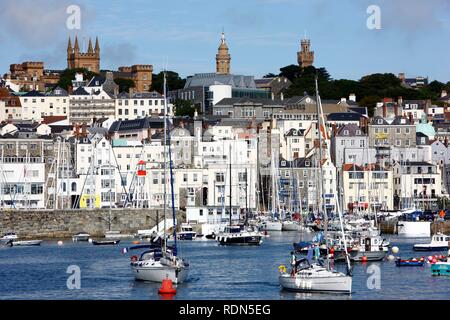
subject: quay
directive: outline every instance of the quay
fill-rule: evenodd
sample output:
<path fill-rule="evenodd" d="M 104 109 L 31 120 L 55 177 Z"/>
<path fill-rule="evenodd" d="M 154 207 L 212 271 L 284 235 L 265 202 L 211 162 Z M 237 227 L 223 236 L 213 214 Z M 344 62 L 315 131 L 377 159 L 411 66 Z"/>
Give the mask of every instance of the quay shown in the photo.
<path fill-rule="evenodd" d="M 382 234 L 396 234 L 397 232 L 397 219 L 390 219 L 392 220 L 385 221 L 381 221 L 380 224 L 380 230 Z M 450 221 L 446 220 L 448 221 L 433 221 L 431 224 L 431 234 L 433 234 L 437 232 L 442 232 L 446 234 L 450 234 Z"/>
<path fill-rule="evenodd" d="M 106 231 L 111 230 L 119 231 L 124 234 L 133 234 L 142 229 L 150 229 L 163 219 L 163 209 L 134 209 L 123 208 L 119 209 L 112 209 L 110 214 L 109 209 L 80 210 L 0 210 L 0 234 L 13 231 L 22 239 L 41 239 L 70 238 L 76 233 L 82 231 L 87 232 L 94 237 L 103 237 Z M 177 220 L 181 223 L 185 218 L 185 214 L 181 211 L 177 211 Z"/>

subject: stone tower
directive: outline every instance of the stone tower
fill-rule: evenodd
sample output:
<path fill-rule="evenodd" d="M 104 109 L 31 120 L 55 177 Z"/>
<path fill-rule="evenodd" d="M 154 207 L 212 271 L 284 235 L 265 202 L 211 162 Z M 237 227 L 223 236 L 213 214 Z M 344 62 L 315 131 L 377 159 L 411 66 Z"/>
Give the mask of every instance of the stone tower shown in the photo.
<path fill-rule="evenodd" d="M 298 64 L 302 69 L 306 67 L 312 66 L 314 62 L 314 51 L 310 51 L 310 40 L 305 38 L 301 40 L 301 51 L 297 53 Z"/>
<path fill-rule="evenodd" d="M 80 52 L 77 35 L 75 39 L 74 47 L 72 49 L 72 45 L 70 36 L 68 40 L 67 55 L 67 66 L 69 69 L 78 68 L 85 68 L 95 73 L 99 73 L 100 69 L 100 49 L 99 45 L 98 36 L 96 39 L 95 48 L 92 47 L 92 42 L 90 38 L 89 39 L 88 49 L 87 52 Z"/>
<path fill-rule="evenodd" d="M 218 49 L 218 53 L 216 55 L 216 73 L 219 74 L 230 74 L 230 67 L 231 57 L 228 51 L 228 47 L 225 41 L 225 36 L 224 32 L 222 32 L 220 45 Z"/>

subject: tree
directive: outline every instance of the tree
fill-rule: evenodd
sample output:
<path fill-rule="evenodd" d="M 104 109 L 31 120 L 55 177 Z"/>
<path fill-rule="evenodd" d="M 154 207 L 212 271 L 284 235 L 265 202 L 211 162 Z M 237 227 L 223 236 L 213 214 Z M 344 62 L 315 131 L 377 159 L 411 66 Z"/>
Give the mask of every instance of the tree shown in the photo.
<path fill-rule="evenodd" d="M 198 111 L 196 107 L 195 108 L 191 101 L 187 100 L 178 99 L 174 101 L 175 112 L 175 116 L 186 116 L 193 117 L 196 110 Z"/>
<path fill-rule="evenodd" d="M 359 105 L 362 107 L 366 107 L 368 110 L 369 117 L 373 117 L 375 108 L 377 103 L 378 102 L 382 101 L 382 98 L 379 96 L 374 95 L 370 96 L 366 96 L 362 98 L 359 102 Z"/>
<path fill-rule="evenodd" d="M 174 90 L 181 89 L 184 87 L 186 80 L 181 78 L 178 73 L 177 73 L 173 71 L 166 71 L 167 90 Z M 157 91 L 163 94 L 164 73 L 163 71 L 157 74 L 153 74 L 152 81 L 152 90 Z"/>
<path fill-rule="evenodd" d="M 264 74 L 263 78 L 274 78 L 278 76 L 272 73 L 269 73 L 265 75 Z"/>
<path fill-rule="evenodd" d="M 131 88 L 135 88 L 135 83 L 132 79 L 122 78 L 118 78 L 114 79 L 114 81 L 119 87 L 119 92 L 129 92 L 130 87 Z"/>
<path fill-rule="evenodd" d="M 87 70 L 89 69 L 83 68 L 75 68 L 73 69 L 66 69 L 61 73 L 60 78 L 58 82 L 58 86 L 66 90 L 71 86 L 72 86 L 72 82 L 75 78 L 75 74 L 78 73 L 82 73 L 84 79 L 88 79 L 89 80 L 93 77 L 98 75 L 97 73 Z"/>

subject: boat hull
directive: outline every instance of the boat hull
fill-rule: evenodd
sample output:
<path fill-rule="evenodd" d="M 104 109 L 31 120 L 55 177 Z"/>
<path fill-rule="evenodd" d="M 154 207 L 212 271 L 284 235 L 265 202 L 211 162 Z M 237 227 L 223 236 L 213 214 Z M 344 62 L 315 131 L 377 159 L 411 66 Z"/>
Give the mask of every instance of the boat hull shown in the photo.
<path fill-rule="evenodd" d="M 384 259 L 387 253 L 386 251 L 359 251 L 356 253 L 351 252 L 350 255 L 350 259 L 353 261 L 380 261 Z"/>
<path fill-rule="evenodd" d="M 148 267 L 144 266 L 132 265 L 131 268 L 133 273 L 136 280 L 142 281 L 146 281 L 162 283 L 163 279 L 169 279 L 175 284 L 183 283 L 186 279 L 190 270 L 186 266 L 178 269 L 174 267 L 168 266 L 157 266 L 159 267 L 152 266 Z"/>
<path fill-rule="evenodd" d="M 261 230 L 266 231 L 282 231 L 282 224 L 281 222 L 269 221 L 268 221 L 261 225 Z"/>
<path fill-rule="evenodd" d="M 398 221 L 397 226 L 397 232 L 399 236 L 410 237 L 430 237 L 431 235 L 431 222 L 425 221 Z"/>
<path fill-rule="evenodd" d="M 11 244 L 11 246 L 39 246 L 42 242 L 42 240 L 30 240 L 28 241 L 13 241 Z"/>
<path fill-rule="evenodd" d="M 432 275 L 437 276 L 445 275 L 446 276 L 450 276 L 450 262 L 437 262 L 439 263 L 432 264 L 431 267 L 431 271 Z"/>
<path fill-rule="evenodd" d="M 95 245 L 116 245 L 120 243 L 120 240 L 114 240 L 108 241 L 108 240 L 106 241 L 92 241 L 92 244 Z"/>
<path fill-rule="evenodd" d="M 401 267 L 415 267 L 419 266 L 420 267 L 424 265 L 424 261 L 402 261 L 398 260 L 394 263 L 396 263 L 396 266 Z"/>
<path fill-rule="evenodd" d="M 442 251 L 447 250 L 450 248 L 447 246 L 438 246 L 420 245 L 414 245 L 413 248 L 414 251 Z"/>
<path fill-rule="evenodd" d="M 240 236 L 232 237 L 222 236 L 218 236 L 217 239 L 220 245 L 260 245 L 262 242 L 262 236 Z"/>
<path fill-rule="evenodd" d="M 344 275 L 342 276 L 318 277 L 311 277 L 307 278 L 301 277 L 293 277 L 287 274 L 283 274 L 279 276 L 279 280 L 281 287 L 285 290 L 299 292 L 319 292 L 340 293 L 344 293 L 348 294 L 351 293 L 352 283 L 352 277 Z"/>
<path fill-rule="evenodd" d="M 300 231 L 301 228 L 299 224 L 295 223 L 283 223 L 282 226 L 282 231 Z"/>

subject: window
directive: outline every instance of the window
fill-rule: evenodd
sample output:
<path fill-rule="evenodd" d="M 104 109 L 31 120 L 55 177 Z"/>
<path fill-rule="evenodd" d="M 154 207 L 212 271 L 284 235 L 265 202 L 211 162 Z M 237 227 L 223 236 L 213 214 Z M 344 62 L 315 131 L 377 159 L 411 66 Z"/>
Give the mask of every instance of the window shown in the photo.
<path fill-rule="evenodd" d="M 224 173 L 220 172 L 218 173 L 216 173 L 216 182 L 224 182 Z"/>

